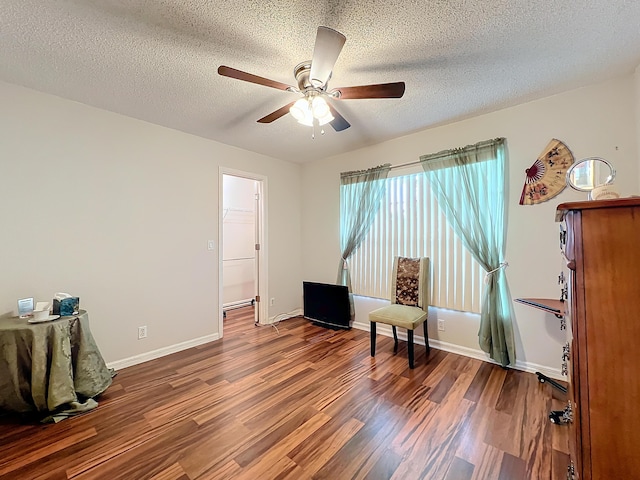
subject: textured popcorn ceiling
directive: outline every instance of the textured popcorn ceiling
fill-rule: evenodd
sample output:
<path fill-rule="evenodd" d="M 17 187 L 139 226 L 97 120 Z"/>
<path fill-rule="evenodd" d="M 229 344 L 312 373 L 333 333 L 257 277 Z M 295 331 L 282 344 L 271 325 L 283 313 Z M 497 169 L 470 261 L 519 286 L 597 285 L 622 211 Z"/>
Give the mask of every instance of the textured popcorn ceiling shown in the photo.
<path fill-rule="evenodd" d="M 0 80 L 10 82 L 282 159 L 303 162 L 359 148 L 425 128 L 509 106 L 632 72 L 640 63 L 640 0 L 490 0 L 484 1 L 446 0 L 290 1 L 118 0 L 0 0 Z M 406 81 L 406 93 L 402 99 L 348 100 L 333 103 L 353 127 L 338 133 L 328 126 L 325 135 L 311 139 L 311 128 L 298 125 L 290 114 L 266 126 L 255 121 L 296 98 L 294 94 L 219 76 L 216 69 L 222 64 L 295 86 L 292 68 L 312 55 L 317 26 L 326 25 L 342 32 L 348 39 L 334 69 L 330 87 Z"/>

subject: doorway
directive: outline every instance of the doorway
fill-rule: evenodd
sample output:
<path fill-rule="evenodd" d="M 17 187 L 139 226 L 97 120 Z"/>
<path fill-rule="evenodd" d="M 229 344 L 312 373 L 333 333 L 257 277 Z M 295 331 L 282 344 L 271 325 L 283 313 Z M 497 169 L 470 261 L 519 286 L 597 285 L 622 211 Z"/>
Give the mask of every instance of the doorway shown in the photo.
<path fill-rule="evenodd" d="M 219 303 L 220 307 L 219 324 L 219 335 L 223 337 L 224 320 L 228 311 L 250 305 L 254 305 L 254 323 L 264 323 L 267 316 L 267 304 L 260 299 L 266 299 L 266 257 L 265 230 L 266 178 L 259 175 L 220 167 L 219 180 L 220 204 L 219 221 L 219 274 Z"/>

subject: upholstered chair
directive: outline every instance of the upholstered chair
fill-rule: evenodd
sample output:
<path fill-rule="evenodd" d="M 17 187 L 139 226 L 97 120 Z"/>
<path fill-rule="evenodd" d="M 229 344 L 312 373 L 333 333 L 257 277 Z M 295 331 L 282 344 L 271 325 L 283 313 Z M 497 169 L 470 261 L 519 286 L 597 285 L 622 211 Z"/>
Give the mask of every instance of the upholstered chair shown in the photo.
<path fill-rule="evenodd" d="M 409 368 L 414 369 L 414 348 L 413 339 L 414 330 L 422 324 L 427 355 L 430 350 L 427 331 L 427 325 L 429 298 L 429 257 L 414 258 L 394 257 L 391 291 L 391 305 L 374 310 L 369 314 L 371 338 L 371 356 L 375 357 L 376 341 L 376 323 L 391 324 L 394 338 L 394 354 L 397 354 L 398 346 L 397 327 L 406 328 L 408 339 L 407 345 Z"/>

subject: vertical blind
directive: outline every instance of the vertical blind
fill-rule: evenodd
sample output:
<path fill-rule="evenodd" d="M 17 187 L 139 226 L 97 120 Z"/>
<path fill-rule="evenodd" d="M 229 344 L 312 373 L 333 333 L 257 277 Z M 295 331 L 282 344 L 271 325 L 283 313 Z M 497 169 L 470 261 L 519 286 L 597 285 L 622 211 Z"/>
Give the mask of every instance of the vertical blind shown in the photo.
<path fill-rule="evenodd" d="M 431 305 L 443 308 L 468 312 L 480 313 L 484 271 L 462 244 L 438 209 L 437 200 L 432 196 L 425 174 L 417 174 L 388 178 L 380 210 L 368 234 L 349 260 L 354 294 L 389 299 L 393 259 L 395 255 L 410 257 L 429 256 L 431 267 Z M 350 185 L 343 185 L 341 189 L 349 189 Z"/>

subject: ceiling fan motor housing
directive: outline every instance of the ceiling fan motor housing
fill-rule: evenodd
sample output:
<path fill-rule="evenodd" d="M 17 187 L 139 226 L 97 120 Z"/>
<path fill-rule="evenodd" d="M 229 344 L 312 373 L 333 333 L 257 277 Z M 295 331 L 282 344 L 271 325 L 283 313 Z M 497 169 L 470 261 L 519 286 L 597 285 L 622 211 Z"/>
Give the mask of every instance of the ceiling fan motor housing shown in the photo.
<path fill-rule="evenodd" d="M 305 93 L 309 91 L 315 91 L 321 93 L 325 91 L 328 81 L 331 77 L 331 74 L 324 85 L 316 86 L 312 83 L 310 77 L 311 65 L 311 61 L 310 60 L 299 63 L 294 69 L 294 75 L 296 79 L 298 87 L 301 93 Z"/>

